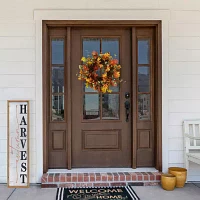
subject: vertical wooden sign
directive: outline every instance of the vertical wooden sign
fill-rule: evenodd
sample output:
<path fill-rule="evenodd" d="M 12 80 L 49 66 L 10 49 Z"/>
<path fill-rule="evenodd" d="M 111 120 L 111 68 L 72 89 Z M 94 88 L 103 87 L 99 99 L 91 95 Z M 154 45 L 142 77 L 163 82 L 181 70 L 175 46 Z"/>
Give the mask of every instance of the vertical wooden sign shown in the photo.
<path fill-rule="evenodd" d="M 7 116 L 8 130 L 7 139 L 8 143 L 7 148 L 7 183 L 8 187 L 12 187 L 16 188 L 18 187 L 25 188 L 29 187 L 29 101 L 23 100 L 25 101 L 8 101 L 7 112 Z"/>

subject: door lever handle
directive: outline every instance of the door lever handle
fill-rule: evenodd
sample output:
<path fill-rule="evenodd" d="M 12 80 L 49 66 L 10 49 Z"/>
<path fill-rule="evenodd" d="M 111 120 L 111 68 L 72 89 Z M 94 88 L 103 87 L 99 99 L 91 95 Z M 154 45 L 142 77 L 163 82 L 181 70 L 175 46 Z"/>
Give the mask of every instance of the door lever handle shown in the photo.
<path fill-rule="evenodd" d="M 127 99 L 124 104 L 125 106 L 126 118 L 126 122 L 130 121 L 129 120 L 130 108 L 130 103 Z"/>

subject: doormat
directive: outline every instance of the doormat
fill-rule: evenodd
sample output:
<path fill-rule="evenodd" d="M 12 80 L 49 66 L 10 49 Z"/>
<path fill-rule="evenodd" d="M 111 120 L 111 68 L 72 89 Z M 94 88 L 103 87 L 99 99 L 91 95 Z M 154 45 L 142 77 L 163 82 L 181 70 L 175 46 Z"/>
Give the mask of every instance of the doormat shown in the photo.
<path fill-rule="evenodd" d="M 125 187 L 111 187 L 85 188 L 58 188 L 57 191 L 56 200 L 101 200 L 105 199 L 116 200 L 140 200 L 140 199 L 130 185 Z"/>

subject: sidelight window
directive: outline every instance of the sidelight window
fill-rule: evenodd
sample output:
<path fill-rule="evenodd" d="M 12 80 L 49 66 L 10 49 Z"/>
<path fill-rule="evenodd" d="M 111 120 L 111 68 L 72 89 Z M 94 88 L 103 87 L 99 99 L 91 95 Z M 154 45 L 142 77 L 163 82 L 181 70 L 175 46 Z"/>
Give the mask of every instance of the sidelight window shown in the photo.
<path fill-rule="evenodd" d="M 50 69 L 51 77 L 51 94 L 52 98 L 51 103 L 51 120 L 54 121 L 63 121 L 64 119 L 64 100 L 65 102 L 64 95 L 64 48 L 64 38 L 52 38 L 51 41 L 51 59 L 50 63 L 51 71 Z"/>
<path fill-rule="evenodd" d="M 137 90 L 138 96 L 138 119 L 141 120 L 150 120 L 151 118 L 151 83 L 150 79 L 151 75 L 151 64 L 150 45 L 150 39 L 148 38 L 138 38 L 137 43 L 137 49 L 138 53 L 137 60 L 137 68 L 138 76 L 137 80 L 138 92 Z"/>

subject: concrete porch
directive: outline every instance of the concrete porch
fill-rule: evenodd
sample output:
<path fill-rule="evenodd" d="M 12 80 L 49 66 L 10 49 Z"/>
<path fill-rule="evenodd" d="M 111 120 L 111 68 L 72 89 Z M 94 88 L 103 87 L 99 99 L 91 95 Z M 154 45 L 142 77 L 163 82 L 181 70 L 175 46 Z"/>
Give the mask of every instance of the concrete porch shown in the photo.
<path fill-rule="evenodd" d="M 151 187 L 151 186 L 144 187 L 134 186 L 133 188 L 141 200 L 161 200 L 159 199 L 166 200 L 188 200 L 190 199 L 195 200 L 199 200 L 200 192 L 200 184 L 195 184 L 190 183 L 192 184 L 186 184 L 184 188 L 177 188 L 176 187 L 174 191 L 166 191 L 162 189 L 160 185 L 155 186 Z M 51 189 L 41 189 L 41 185 L 31 185 L 31 187 L 27 189 L 13 189 L 9 188 L 8 189 L 6 185 L 0 185 L 0 199 L 3 200 L 42 200 L 46 199 L 51 200 L 55 200 L 56 196 L 56 190 L 55 188 Z"/>

